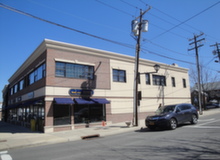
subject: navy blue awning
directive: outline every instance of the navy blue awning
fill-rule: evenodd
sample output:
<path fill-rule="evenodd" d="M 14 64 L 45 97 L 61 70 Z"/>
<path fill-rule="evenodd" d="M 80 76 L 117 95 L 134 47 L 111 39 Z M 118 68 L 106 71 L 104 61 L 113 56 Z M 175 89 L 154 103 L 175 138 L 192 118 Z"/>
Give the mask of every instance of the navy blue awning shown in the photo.
<path fill-rule="evenodd" d="M 89 99 L 78 98 L 73 99 L 75 100 L 77 104 L 106 104 L 111 103 L 109 101 L 103 98 L 99 99 L 93 99 L 89 98 Z"/>
<path fill-rule="evenodd" d="M 74 104 L 74 101 L 70 98 L 54 98 L 54 100 L 56 103 L 57 104 Z"/>

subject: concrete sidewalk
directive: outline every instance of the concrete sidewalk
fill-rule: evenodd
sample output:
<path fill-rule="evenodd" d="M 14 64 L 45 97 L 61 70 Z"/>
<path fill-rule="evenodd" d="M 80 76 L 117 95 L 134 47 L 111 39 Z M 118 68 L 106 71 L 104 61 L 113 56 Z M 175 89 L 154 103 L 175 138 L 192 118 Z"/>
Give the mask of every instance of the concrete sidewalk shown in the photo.
<path fill-rule="evenodd" d="M 64 142 L 80 140 L 81 140 L 83 136 L 84 138 L 92 136 L 99 137 L 103 137 L 107 136 L 131 131 L 140 130 L 141 128 L 145 128 L 144 120 L 140 120 L 139 122 L 139 126 L 137 127 L 132 127 L 134 126 L 128 127 L 126 126 L 125 122 L 121 123 L 113 124 L 102 127 L 102 126 L 93 127 L 80 129 L 76 129 L 71 131 L 66 131 L 50 133 L 46 133 L 32 132 L 28 129 L 21 126 L 12 125 L 7 123 L 1 122 L 0 120 L 0 151 L 2 151 L 14 148 L 33 146 L 51 144 L 59 143 Z M 208 110 L 203 112 L 203 115 L 200 115 L 200 117 L 218 113 L 220 114 L 220 108 L 216 109 L 214 109 Z"/>

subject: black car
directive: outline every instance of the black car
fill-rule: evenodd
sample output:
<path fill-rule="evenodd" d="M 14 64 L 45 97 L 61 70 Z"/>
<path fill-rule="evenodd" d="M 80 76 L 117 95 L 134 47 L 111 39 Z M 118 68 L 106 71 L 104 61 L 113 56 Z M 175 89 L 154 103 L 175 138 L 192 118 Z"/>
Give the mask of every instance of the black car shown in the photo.
<path fill-rule="evenodd" d="M 192 124 L 196 124 L 198 121 L 198 113 L 196 109 L 193 105 L 189 104 L 178 104 L 174 105 L 168 105 L 160 108 L 156 111 L 156 115 L 146 117 L 145 124 L 149 129 L 154 129 L 157 127 L 164 128 L 168 128 L 174 130 L 178 125 L 186 122 L 190 122 Z"/>

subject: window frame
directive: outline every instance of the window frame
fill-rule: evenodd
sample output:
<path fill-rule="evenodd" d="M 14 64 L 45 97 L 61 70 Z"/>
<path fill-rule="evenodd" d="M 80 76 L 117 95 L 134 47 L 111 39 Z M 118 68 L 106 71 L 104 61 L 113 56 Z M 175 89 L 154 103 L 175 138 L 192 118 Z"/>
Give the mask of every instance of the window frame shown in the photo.
<path fill-rule="evenodd" d="M 81 79 L 89 79 L 93 80 L 94 78 L 94 66 L 80 64 L 70 63 L 56 61 L 55 64 L 55 76 L 58 77 L 70 78 Z M 58 65 L 59 63 L 60 67 Z"/>
<path fill-rule="evenodd" d="M 151 80 L 150 73 L 145 73 L 145 80 L 146 78 L 145 82 L 147 85 L 151 85 Z"/>
<path fill-rule="evenodd" d="M 126 83 L 126 70 L 114 69 L 112 71 L 113 78 L 113 82 L 117 82 Z"/>
<path fill-rule="evenodd" d="M 30 85 L 46 77 L 46 67 L 44 62 L 43 64 L 42 64 L 33 70 L 32 72 L 28 74 L 28 85 Z"/>
<path fill-rule="evenodd" d="M 175 77 L 171 77 L 172 87 L 176 87 Z"/>
<path fill-rule="evenodd" d="M 183 88 L 187 88 L 186 81 L 186 79 L 184 77 L 182 80 L 183 84 Z"/>
<path fill-rule="evenodd" d="M 166 77 L 165 76 L 157 75 L 153 75 L 153 85 L 160 86 L 166 86 Z"/>

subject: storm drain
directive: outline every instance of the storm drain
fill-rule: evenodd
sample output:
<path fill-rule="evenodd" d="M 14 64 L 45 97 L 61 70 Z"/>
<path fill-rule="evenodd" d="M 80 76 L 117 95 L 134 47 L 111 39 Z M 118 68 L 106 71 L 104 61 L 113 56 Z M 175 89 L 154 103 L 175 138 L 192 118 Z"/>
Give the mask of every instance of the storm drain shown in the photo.
<path fill-rule="evenodd" d="M 81 139 L 84 140 L 96 138 L 100 137 L 100 135 L 98 134 L 92 134 L 94 135 L 81 136 Z"/>

